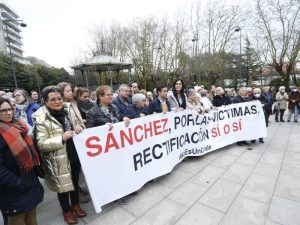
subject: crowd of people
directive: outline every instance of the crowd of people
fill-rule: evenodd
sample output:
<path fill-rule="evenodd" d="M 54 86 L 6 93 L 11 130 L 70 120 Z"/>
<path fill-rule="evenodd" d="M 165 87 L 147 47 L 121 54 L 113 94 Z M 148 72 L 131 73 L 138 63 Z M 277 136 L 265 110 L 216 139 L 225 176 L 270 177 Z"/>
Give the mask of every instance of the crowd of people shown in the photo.
<path fill-rule="evenodd" d="M 284 122 L 284 112 L 288 109 L 287 122 L 291 121 L 293 114 L 293 121 L 298 123 L 298 114 L 300 106 L 300 93 L 297 87 L 292 87 L 288 94 L 283 86 L 276 91 L 274 87 L 253 88 L 247 87 L 242 87 L 238 90 L 213 86 L 208 91 L 202 85 L 187 89 L 182 79 L 176 79 L 170 89 L 165 85 L 158 86 L 151 92 L 144 90 L 139 90 L 137 82 L 133 81 L 128 84 L 121 84 L 118 90 L 114 92 L 111 87 L 105 85 L 99 86 L 95 92 L 82 87 L 73 87 L 70 83 L 63 82 L 53 86 L 44 87 L 40 97 L 38 92 L 32 90 L 29 95 L 24 89 L 17 89 L 13 92 L 0 91 L 0 208 L 6 224 L 11 225 L 36 225 L 36 206 L 43 201 L 44 190 L 37 176 L 43 177 L 49 190 L 56 192 L 64 220 L 69 224 L 76 224 L 80 218 L 88 215 L 80 206 L 79 194 L 80 190 L 79 180 L 81 172 L 81 166 L 72 137 L 84 129 L 98 126 L 107 125 L 113 128 L 113 124 L 123 121 L 127 127 L 131 119 L 137 118 L 157 113 L 165 113 L 169 111 L 179 111 L 190 109 L 200 114 L 204 114 L 221 106 L 232 104 L 257 100 L 262 103 L 267 127 L 269 122 L 269 116 L 274 113 L 276 122 Z M 249 145 L 248 140 L 236 142 L 239 145 Z M 259 142 L 264 143 L 263 138 L 259 138 Z M 38 168 L 42 168 L 42 174 Z M 250 142 L 255 143 L 255 139 Z"/>

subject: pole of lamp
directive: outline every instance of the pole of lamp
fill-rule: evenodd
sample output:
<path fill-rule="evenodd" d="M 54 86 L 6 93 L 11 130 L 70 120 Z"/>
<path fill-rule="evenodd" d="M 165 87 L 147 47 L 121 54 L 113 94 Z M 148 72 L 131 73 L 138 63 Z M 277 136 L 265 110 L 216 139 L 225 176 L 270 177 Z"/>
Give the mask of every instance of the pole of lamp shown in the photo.
<path fill-rule="evenodd" d="M 10 39 L 10 37 L 8 35 L 8 26 L 6 21 L 4 20 L 3 22 L 5 23 L 6 35 L 6 40 L 8 43 L 9 53 L 11 61 L 11 64 L 13 75 L 15 87 L 17 90 L 18 86 L 16 76 L 15 66 L 14 64 L 14 60 L 12 54 L 10 42 L 11 42 Z"/>
<path fill-rule="evenodd" d="M 242 59 L 241 61 L 242 55 L 241 50 L 242 46 L 241 41 L 241 28 L 239 28 L 240 36 L 240 50 L 239 65 L 239 69 L 240 83 L 240 88 L 242 85 L 242 64 L 241 66 L 242 61 L 241 63 Z"/>

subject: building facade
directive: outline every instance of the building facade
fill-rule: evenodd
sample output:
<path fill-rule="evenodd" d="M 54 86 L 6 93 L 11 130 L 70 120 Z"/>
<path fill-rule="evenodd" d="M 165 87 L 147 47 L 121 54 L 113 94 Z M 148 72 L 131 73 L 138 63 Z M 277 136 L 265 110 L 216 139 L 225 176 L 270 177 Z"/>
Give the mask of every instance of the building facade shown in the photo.
<path fill-rule="evenodd" d="M 15 12 L 5 3 L 0 0 L 0 51 L 5 54 L 9 56 L 10 56 L 16 60 L 21 61 L 23 60 L 22 42 L 21 29 L 19 22 L 15 20 L 19 20 L 19 17 L 16 12 Z"/>

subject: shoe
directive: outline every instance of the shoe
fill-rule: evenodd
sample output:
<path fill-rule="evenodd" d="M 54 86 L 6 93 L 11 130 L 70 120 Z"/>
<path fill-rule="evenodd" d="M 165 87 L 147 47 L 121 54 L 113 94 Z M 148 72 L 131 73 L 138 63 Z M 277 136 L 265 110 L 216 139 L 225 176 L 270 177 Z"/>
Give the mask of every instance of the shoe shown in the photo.
<path fill-rule="evenodd" d="M 287 120 L 287 122 L 290 122 L 290 120 Z"/>
<path fill-rule="evenodd" d="M 71 210 L 76 214 L 78 218 L 86 217 L 87 215 L 87 213 L 80 208 L 79 204 L 77 205 L 73 205 L 71 206 Z"/>
<path fill-rule="evenodd" d="M 64 218 L 64 222 L 65 221 L 69 224 L 77 224 L 78 222 L 77 217 L 76 219 L 76 215 L 75 217 L 73 213 L 71 210 L 68 212 L 64 212 L 62 213 Z"/>
<path fill-rule="evenodd" d="M 280 120 L 280 122 L 285 122 L 285 120 Z"/>
<path fill-rule="evenodd" d="M 257 141 L 255 140 L 251 140 L 251 144 L 252 142 L 253 144 Z"/>
<path fill-rule="evenodd" d="M 277 120 L 275 120 L 275 122 L 280 122 Z"/>
<path fill-rule="evenodd" d="M 298 121 L 295 121 L 293 122 L 298 123 Z"/>
<path fill-rule="evenodd" d="M 264 142 L 263 138 L 259 138 L 259 142 L 261 143 L 265 143 Z"/>
<path fill-rule="evenodd" d="M 249 143 L 245 141 L 243 141 L 244 146 L 245 145 L 249 145 Z"/>

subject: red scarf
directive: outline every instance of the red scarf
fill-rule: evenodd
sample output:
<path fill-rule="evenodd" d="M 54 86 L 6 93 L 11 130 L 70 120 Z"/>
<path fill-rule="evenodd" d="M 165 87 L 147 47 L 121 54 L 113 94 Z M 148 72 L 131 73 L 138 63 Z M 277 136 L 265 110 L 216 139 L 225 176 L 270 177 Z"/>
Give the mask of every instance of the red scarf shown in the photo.
<path fill-rule="evenodd" d="M 27 173 L 32 170 L 34 165 L 39 165 L 40 161 L 39 162 L 39 157 L 35 149 L 31 138 L 28 134 L 28 129 L 27 125 L 18 119 L 13 119 L 13 122 L 6 122 L 0 121 L 0 134 L 3 138 L 16 160 L 18 165 L 23 171 Z"/>

